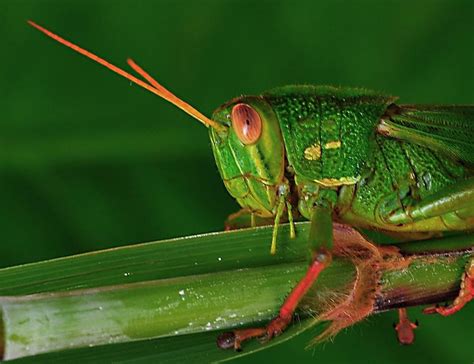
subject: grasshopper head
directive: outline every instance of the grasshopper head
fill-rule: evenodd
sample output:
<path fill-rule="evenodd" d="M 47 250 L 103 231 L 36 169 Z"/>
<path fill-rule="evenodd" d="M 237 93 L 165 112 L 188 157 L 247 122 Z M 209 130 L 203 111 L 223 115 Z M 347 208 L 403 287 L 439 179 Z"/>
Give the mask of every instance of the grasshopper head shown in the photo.
<path fill-rule="evenodd" d="M 284 170 L 285 164 L 284 147 L 279 125 L 276 116 L 269 105 L 261 97 L 244 97 L 230 101 L 218 109 L 210 119 L 166 89 L 132 60 L 128 58 L 128 63 L 144 80 L 140 79 L 107 61 L 29 20 L 29 24 L 51 38 L 92 60 L 175 105 L 209 128 L 214 153 L 220 173 L 228 190 L 242 206 L 263 217 L 275 216 L 278 192 L 287 191 L 286 187 L 279 189 L 284 182 Z"/>
<path fill-rule="evenodd" d="M 218 108 L 213 114 L 212 119 L 226 128 L 222 131 L 215 128 L 209 128 L 211 142 L 217 166 L 226 187 L 229 192 L 238 202 L 241 206 L 263 217 L 269 217 L 274 216 L 277 203 L 279 186 L 285 183 L 284 171 L 285 165 L 285 156 L 284 145 L 277 117 L 270 106 L 263 98 L 255 96 L 244 96 L 230 101 Z"/>

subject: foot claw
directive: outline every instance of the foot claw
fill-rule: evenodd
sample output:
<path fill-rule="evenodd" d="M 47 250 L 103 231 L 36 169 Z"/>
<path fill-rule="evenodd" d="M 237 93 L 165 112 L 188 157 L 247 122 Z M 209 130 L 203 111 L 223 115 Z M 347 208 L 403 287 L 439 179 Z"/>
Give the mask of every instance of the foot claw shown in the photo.
<path fill-rule="evenodd" d="M 237 351 L 241 351 L 241 343 L 253 338 L 257 338 L 262 344 L 271 340 L 272 338 L 280 335 L 288 325 L 291 320 L 291 315 L 290 318 L 278 317 L 273 320 L 264 328 L 254 328 L 238 330 L 223 333 L 218 336 L 216 342 L 217 346 L 222 349 L 233 349 Z"/>
<path fill-rule="evenodd" d="M 424 309 L 423 310 L 422 312 L 425 314 L 436 314 L 439 307 L 439 306 L 437 303 L 435 306 L 431 306 Z"/>
<path fill-rule="evenodd" d="M 216 343 L 219 348 L 224 349 L 228 349 L 235 348 L 236 340 L 236 336 L 234 332 L 224 332 L 217 337 Z"/>
<path fill-rule="evenodd" d="M 218 347 L 222 349 L 233 349 L 237 351 L 242 351 L 241 346 L 242 342 L 246 341 L 253 338 L 261 338 L 266 336 L 266 328 L 251 328 L 249 329 L 245 329 L 237 330 L 230 332 L 226 332 L 219 335 L 216 341 Z"/>
<path fill-rule="evenodd" d="M 286 328 L 291 323 L 293 315 L 298 304 L 312 285 L 316 280 L 320 273 L 330 262 L 331 258 L 331 254 L 325 250 L 321 249 L 318 256 L 319 258 L 323 257 L 323 259 L 314 259 L 303 279 L 294 287 L 290 294 L 286 299 L 280 310 L 279 316 L 272 320 L 266 327 L 260 328 L 241 329 L 221 334 L 217 339 L 217 346 L 222 349 L 228 349 L 233 348 L 239 352 L 242 342 L 255 338 L 259 339 L 263 343 L 270 341 L 273 337 L 281 335 Z"/>
<path fill-rule="evenodd" d="M 273 320 L 270 323 L 267 327 L 267 334 L 266 336 L 270 339 L 277 336 L 281 335 L 291 320 L 291 317 L 289 318 L 278 317 Z"/>
<path fill-rule="evenodd" d="M 448 316 L 453 314 L 464 308 L 462 307 L 474 298 L 474 258 L 469 264 L 469 265 L 462 277 L 461 285 L 460 290 L 458 295 L 451 305 L 440 306 L 438 305 L 426 308 L 425 308 L 422 313 L 429 314 L 437 313 L 443 316 Z"/>
<path fill-rule="evenodd" d="M 397 337 L 400 344 L 405 345 L 410 345 L 414 342 L 415 338 L 414 330 L 418 327 L 418 321 L 415 323 L 411 322 L 408 317 L 407 312 L 405 308 L 401 308 L 399 311 L 399 323 L 395 325 L 395 329 L 397 333 Z"/>

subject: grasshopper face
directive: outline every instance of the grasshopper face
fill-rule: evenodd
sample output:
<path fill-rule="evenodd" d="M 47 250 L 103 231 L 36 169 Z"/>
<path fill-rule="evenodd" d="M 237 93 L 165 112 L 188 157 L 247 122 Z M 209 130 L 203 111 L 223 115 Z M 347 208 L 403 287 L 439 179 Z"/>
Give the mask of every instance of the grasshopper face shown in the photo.
<path fill-rule="evenodd" d="M 285 162 L 285 151 L 279 123 L 273 109 L 262 97 L 248 96 L 231 100 L 220 107 L 213 113 L 212 119 L 226 127 L 223 132 L 213 128 L 209 128 L 212 146 L 217 166 L 226 187 L 229 192 L 239 203 L 243 207 L 262 217 L 270 217 L 275 215 L 279 187 L 287 184 L 284 174 Z"/>

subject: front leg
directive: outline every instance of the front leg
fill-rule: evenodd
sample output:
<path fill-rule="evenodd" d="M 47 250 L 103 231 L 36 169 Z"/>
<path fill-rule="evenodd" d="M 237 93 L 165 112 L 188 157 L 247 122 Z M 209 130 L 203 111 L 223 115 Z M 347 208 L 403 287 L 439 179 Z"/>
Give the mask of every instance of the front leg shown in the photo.
<path fill-rule="evenodd" d="M 249 339 L 261 337 L 269 341 L 272 337 L 280 335 L 291 322 L 294 313 L 299 303 L 314 283 L 322 270 L 326 268 L 330 263 L 332 259 L 333 236 L 332 215 L 332 209 L 324 205 L 318 205 L 313 208 L 309 238 L 309 245 L 311 257 L 311 263 L 305 275 L 293 289 L 280 308 L 279 315 L 274 319 L 264 328 L 260 328 L 237 330 L 225 333 L 220 335 L 217 340 L 217 345 L 221 348 L 226 349 L 233 348 L 236 350 L 241 350 L 241 343 Z"/>
<path fill-rule="evenodd" d="M 226 231 L 252 227 L 269 225 L 273 225 L 273 218 L 263 218 L 258 216 L 254 213 L 247 209 L 242 209 L 238 211 L 229 215 L 224 224 Z"/>

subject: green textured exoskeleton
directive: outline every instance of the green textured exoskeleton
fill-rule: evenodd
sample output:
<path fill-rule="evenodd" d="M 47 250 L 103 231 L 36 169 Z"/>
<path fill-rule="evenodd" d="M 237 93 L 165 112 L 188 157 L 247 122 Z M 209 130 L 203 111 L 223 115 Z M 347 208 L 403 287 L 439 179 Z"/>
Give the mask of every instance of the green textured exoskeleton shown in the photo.
<path fill-rule="evenodd" d="M 271 252 L 275 253 L 278 222 L 286 210 L 291 224 L 294 215 L 299 215 L 311 221 L 310 235 L 308 239 L 311 253 L 311 264 L 307 274 L 285 301 L 278 316 L 265 329 L 242 330 L 222 335 L 219 340 L 219 346 L 239 348 L 241 342 L 251 337 L 279 335 L 288 324 L 297 305 L 319 274 L 330 262 L 333 243 L 332 222 L 337 221 L 361 229 L 384 231 L 400 238 L 413 241 L 445 232 L 471 233 L 474 229 L 474 106 L 449 106 L 395 105 L 396 98 L 361 89 L 338 88 L 323 86 L 289 86 L 276 89 L 259 96 L 244 96 L 228 102 L 215 111 L 212 119 L 226 127 L 223 131 L 210 128 L 210 134 L 217 164 L 227 189 L 243 208 L 242 213 L 275 219 Z M 438 313 L 446 314 L 455 312 L 471 298 L 474 293 L 465 283 L 459 296 L 464 298 L 461 306 L 457 301 L 451 308 L 437 308 Z M 474 277 L 472 261 L 467 270 L 467 277 Z"/>
<path fill-rule="evenodd" d="M 330 264 L 333 244 L 333 220 L 359 229 L 378 230 L 411 241 L 445 232 L 471 234 L 474 229 L 474 106 L 396 105 L 396 98 L 361 89 L 306 86 L 291 86 L 279 88 L 257 96 L 243 96 L 226 103 L 215 111 L 211 119 L 206 117 L 163 87 L 130 59 L 128 64 L 149 83 L 143 81 L 34 23 L 29 23 L 52 38 L 101 64 L 181 108 L 208 127 L 216 162 L 226 188 L 242 207 L 242 213 L 250 214 L 252 223 L 258 217 L 275 221 L 271 252 L 276 253 L 278 224 L 286 215 L 294 235 L 293 216 L 305 218 L 312 222 L 308 241 L 311 253 L 311 263 L 306 275 L 287 298 L 276 318 L 266 328 L 241 330 L 220 337 L 218 346 L 239 348 L 242 341 L 255 336 L 271 337 L 278 334 L 289 324 L 296 306 L 323 269 Z M 443 314 L 454 312 L 473 297 L 474 265 L 471 261 L 460 296 L 451 308 L 435 310 Z"/>
<path fill-rule="evenodd" d="M 427 233 L 469 230 L 474 229 L 474 143 L 474 106 L 433 106 L 395 105 L 395 98 L 360 89 L 305 86 L 289 86 L 274 90 L 257 97 L 241 97 L 223 105 L 213 115 L 213 119 L 228 128 L 223 131 L 210 130 L 215 158 L 226 187 L 247 212 L 263 217 L 274 217 L 288 208 L 310 220 L 316 210 L 325 210 L 336 220 L 356 227 L 404 233 Z M 243 143 L 235 129 L 241 127 L 232 118 L 233 110 L 244 106 L 256 112 L 261 130 L 259 138 L 249 144 Z M 314 236 L 324 244 L 328 244 L 330 226 Z M 250 126 L 256 117 L 247 119 Z M 288 204 L 279 203 L 283 198 Z"/>

